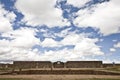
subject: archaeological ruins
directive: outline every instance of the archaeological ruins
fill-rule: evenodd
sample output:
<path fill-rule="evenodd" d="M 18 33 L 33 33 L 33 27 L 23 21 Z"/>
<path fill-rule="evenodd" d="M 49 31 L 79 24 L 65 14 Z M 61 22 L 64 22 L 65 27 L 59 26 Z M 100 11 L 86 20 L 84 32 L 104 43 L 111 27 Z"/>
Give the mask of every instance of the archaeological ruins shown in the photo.
<path fill-rule="evenodd" d="M 47 61 L 13 61 L 13 63 L 11 64 L 6 64 L 0 63 L 0 75 L 13 74 L 43 74 L 41 75 L 46 74 L 63 74 L 61 75 L 66 74 L 88 74 L 92 75 L 90 74 L 99 75 L 120 75 L 120 73 L 116 72 L 104 71 L 103 69 L 111 68 L 120 67 L 120 64 L 110 63 L 112 64 L 108 63 L 104 63 L 101 61 L 71 61 L 63 62 L 59 61 L 55 62 Z"/>
<path fill-rule="evenodd" d="M 49 61 L 13 61 L 13 64 L 1 64 L 0 62 L 0 68 L 9 68 L 20 69 L 24 69 L 37 68 L 35 69 L 41 68 L 45 68 L 43 69 L 48 68 L 103 68 L 107 67 L 120 66 L 120 64 L 117 64 L 113 63 L 115 64 L 111 63 L 111 64 L 106 63 L 102 63 L 102 61 L 74 61 L 60 62 L 62 61 L 53 62 L 53 63 Z"/>

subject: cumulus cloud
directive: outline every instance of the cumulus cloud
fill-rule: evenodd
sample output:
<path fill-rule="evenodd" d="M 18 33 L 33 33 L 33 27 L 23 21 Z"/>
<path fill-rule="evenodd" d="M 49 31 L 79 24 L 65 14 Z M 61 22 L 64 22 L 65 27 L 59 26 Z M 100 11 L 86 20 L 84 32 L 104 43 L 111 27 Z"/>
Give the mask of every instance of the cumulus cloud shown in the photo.
<path fill-rule="evenodd" d="M 38 60 L 39 56 L 39 55 L 36 49 L 32 49 L 33 46 L 38 45 L 40 44 L 40 40 L 39 39 L 35 37 L 36 31 L 36 30 L 29 28 L 20 28 L 20 29 L 12 31 L 7 32 L 2 34 L 1 36 L 3 37 L 7 37 L 11 39 L 10 40 L 8 39 L 0 39 L 0 60 L 9 60 L 7 61 L 12 60 Z"/>
<path fill-rule="evenodd" d="M 44 47 L 55 47 L 59 46 L 58 43 L 58 42 L 51 38 L 45 38 L 45 40 L 40 44 Z"/>
<path fill-rule="evenodd" d="M 80 53 L 75 53 L 73 49 L 68 49 L 70 50 L 66 49 L 62 49 L 64 50 L 52 51 L 47 51 L 43 54 L 39 57 L 41 58 L 39 59 L 44 60 L 57 61 L 55 60 L 62 61 L 68 61 L 81 60 L 96 60 L 96 58 L 89 58 L 85 57 L 88 56 Z"/>
<path fill-rule="evenodd" d="M 86 37 L 82 34 L 70 34 L 66 36 L 65 35 L 64 39 L 63 39 L 60 41 L 55 41 L 55 40 L 51 38 L 47 38 L 42 42 L 41 43 L 42 46 L 49 47 L 60 47 L 68 45 L 72 45 L 75 46 L 72 50 L 73 53 L 81 55 L 101 55 L 105 54 L 101 51 L 100 46 L 97 46 L 96 43 L 98 40 L 99 39 L 93 39 Z M 64 54 L 64 51 L 63 52 Z"/>
<path fill-rule="evenodd" d="M 10 46 L 15 47 L 28 48 L 30 48 L 36 44 L 39 44 L 40 42 L 40 40 L 39 39 L 35 37 L 35 30 L 34 29 L 26 28 L 20 28 L 20 29 L 8 32 L 2 34 L 2 37 L 8 37 L 12 39 L 10 42 Z"/>
<path fill-rule="evenodd" d="M 119 9 L 120 5 L 119 6 L 120 1 L 118 0 L 110 0 L 109 2 L 105 2 L 98 4 L 95 5 L 90 8 L 80 9 L 76 14 L 79 16 L 74 20 L 74 24 L 75 24 L 79 27 L 87 27 L 89 26 L 94 27 L 100 29 L 100 32 L 104 34 L 102 35 L 109 35 L 115 33 L 119 33 L 120 31 L 120 22 L 119 24 L 120 18 L 120 13 L 119 15 L 120 11 L 120 7 Z"/>
<path fill-rule="evenodd" d="M 102 55 L 105 53 L 101 51 L 100 46 L 96 45 L 96 41 L 97 43 L 98 39 L 92 39 L 87 37 L 82 34 L 70 34 L 65 36 L 63 40 L 59 41 L 55 41 L 54 39 L 50 38 L 45 38 L 45 39 L 42 43 L 37 37 L 36 39 L 35 34 L 36 30 L 29 28 L 20 28 L 20 29 L 10 32 L 8 32 L 1 35 L 4 37 L 8 37 L 12 39 L 10 40 L 4 39 L 0 40 L 0 60 L 46 60 L 55 61 L 59 60 L 63 61 L 72 60 L 90 60 L 94 59 L 95 60 L 97 58 L 93 58 L 95 56 Z M 47 48 L 54 47 L 62 47 L 66 45 L 72 45 L 76 46 L 70 49 L 66 48 L 59 50 L 52 50 L 46 51 L 42 53 L 36 48 L 34 49 L 31 48 L 36 45 L 41 45 L 43 47 L 49 47 Z M 92 58 L 87 58 L 85 57 L 88 56 L 92 56 Z"/>
<path fill-rule="evenodd" d="M 3 7 L 4 6 L 0 4 L 0 32 L 5 32 L 13 30 L 12 29 L 12 23 L 10 22 L 13 22 L 15 20 L 16 16 L 13 12 L 6 11 Z"/>
<path fill-rule="evenodd" d="M 76 53 L 80 53 L 86 55 L 93 55 L 91 56 L 98 55 L 103 55 L 104 54 L 101 50 L 99 45 L 98 47 L 95 43 L 98 41 L 95 39 L 84 38 L 82 41 L 76 44 L 74 50 Z"/>
<path fill-rule="evenodd" d="M 15 47 L 13 48 L 13 47 L 8 47 L 8 49 L 4 47 L 4 48 L 2 48 L 0 47 L 1 52 L 0 52 L 0 61 L 5 61 L 6 59 L 7 61 L 12 61 L 13 60 L 14 61 L 14 60 L 21 60 L 21 61 L 27 60 L 28 61 L 28 60 L 33 60 L 34 61 L 34 60 L 39 60 L 39 54 L 35 52 L 33 50 L 27 50 L 27 49 L 17 48 Z M 1 54 L 2 53 L 2 54 Z"/>
<path fill-rule="evenodd" d="M 43 54 L 43 56 L 42 54 L 40 58 L 43 60 L 47 60 L 54 61 L 58 60 L 62 61 L 73 60 L 83 59 L 84 56 L 73 53 L 73 50 L 63 49 L 64 50 L 52 51 L 48 51 Z"/>
<path fill-rule="evenodd" d="M 114 48 L 110 48 L 111 53 L 112 52 L 116 51 L 116 49 Z"/>
<path fill-rule="evenodd" d="M 82 40 L 83 38 L 82 39 L 83 36 L 75 34 L 72 34 L 65 36 L 63 40 L 62 39 L 61 44 L 66 45 L 74 45 Z M 80 40 L 80 38 L 81 38 L 81 39 Z"/>
<path fill-rule="evenodd" d="M 56 2 L 56 0 L 17 0 L 15 4 L 15 6 L 18 10 L 19 11 L 24 15 L 24 17 L 23 21 L 26 22 L 27 25 L 35 26 L 42 25 L 47 25 L 49 27 L 62 26 L 69 25 L 69 22 L 65 19 L 62 17 L 62 10 L 57 8 L 55 8 Z"/>
<path fill-rule="evenodd" d="M 63 13 L 61 9 L 55 7 L 56 3 L 56 0 L 28 0 L 30 1 L 24 0 L 17 0 L 15 4 L 16 9 L 24 15 L 22 21 L 27 24 L 25 25 L 30 25 L 35 28 L 21 27 L 20 25 L 20 28 L 15 30 L 12 29 L 12 23 L 15 19 L 16 15 L 12 12 L 9 12 L 5 10 L 1 5 L 0 8 L 0 32 L 4 32 L 0 34 L 0 38 L 1 37 L 5 39 L 0 39 L 0 61 L 9 60 L 7 61 L 14 60 L 46 60 L 55 61 L 59 60 L 63 61 L 72 60 L 97 60 L 95 56 L 100 56 L 105 54 L 101 51 L 101 47 L 96 44 L 99 40 L 96 38 L 92 38 L 88 37 L 86 33 L 85 34 L 79 33 L 78 35 L 76 31 L 71 32 L 72 28 L 72 27 L 60 31 L 60 33 L 55 33 L 53 32 L 48 29 L 43 29 L 37 30 L 34 26 L 42 25 L 46 25 L 51 28 L 52 27 L 58 26 L 59 27 L 69 25 L 69 22 L 65 19 L 63 17 L 62 13 Z M 88 8 L 82 9 L 77 12 L 78 17 L 74 20 L 74 24 L 78 26 L 79 27 L 85 27 L 90 26 L 94 27 L 99 28 L 101 32 L 105 35 L 106 35 L 119 32 L 119 26 L 116 26 L 120 24 L 118 23 L 119 19 L 119 8 L 118 0 L 111 0 L 110 2 L 106 2 L 99 4 L 96 5 L 89 9 Z M 67 3 L 79 8 L 83 6 L 88 2 L 91 0 L 67 0 Z M 37 32 L 41 32 L 45 39 L 41 42 L 39 38 L 35 37 L 36 33 Z M 43 53 L 37 46 L 43 47 L 48 49 L 49 48 L 51 49 L 48 50 L 43 50 Z M 58 40 L 58 37 L 62 37 L 59 41 L 55 40 L 56 37 Z M 66 46 L 74 46 L 71 48 L 66 48 Z M 119 44 L 116 44 L 115 47 L 119 47 Z M 60 48 L 59 50 L 55 50 L 56 48 Z M 110 49 L 110 51 L 114 51 L 114 49 Z M 116 8 L 114 10 L 110 9 L 112 8 Z M 50 48 L 54 48 L 54 50 L 50 50 L 52 49 Z M 111 15 L 114 13 L 116 15 Z M 109 28 L 110 30 L 107 29 Z"/>
<path fill-rule="evenodd" d="M 85 5 L 85 3 L 89 2 L 91 0 L 67 0 L 67 4 L 70 4 L 76 7 L 81 7 Z"/>

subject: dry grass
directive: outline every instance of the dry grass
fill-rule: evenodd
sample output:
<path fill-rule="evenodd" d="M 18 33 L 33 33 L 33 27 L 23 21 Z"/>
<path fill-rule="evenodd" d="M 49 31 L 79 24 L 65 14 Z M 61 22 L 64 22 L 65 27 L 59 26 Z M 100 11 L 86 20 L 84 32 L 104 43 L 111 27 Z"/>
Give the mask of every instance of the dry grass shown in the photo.
<path fill-rule="evenodd" d="M 0 75 L 0 80 L 120 80 L 120 76 L 116 76 L 106 75 Z"/>
<path fill-rule="evenodd" d="M 24 78 L 0 78 L 0 80 L 42 80 L 42 79 L 24 79 Z M 91 79 L 74 79 L 74 80 L 120 80 L 120 79 L 92 78 Z M 53 80 L 63 80 L 63 79 L 53 79 Z M 45 80 L 43 79 L 43 80 Z"/>
<path fill-rule="evenodd" d="M 0 78 L 0 80 L 31 80 L 33 79 L 29 79 L 19 78 Z"/>
<path fill-rule="evenodd" d="M 111 71 L 115 71 L 120 72 L 120 67 L 113 67 L 111 68 L 104 68 L 107 70 Z"/>

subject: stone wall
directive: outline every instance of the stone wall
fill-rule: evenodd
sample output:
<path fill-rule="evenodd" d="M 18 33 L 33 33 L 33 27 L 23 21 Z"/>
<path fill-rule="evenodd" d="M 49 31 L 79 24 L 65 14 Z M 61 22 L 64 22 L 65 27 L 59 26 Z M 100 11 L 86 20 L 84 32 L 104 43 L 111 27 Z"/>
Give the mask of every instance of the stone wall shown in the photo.
<path fill-rule="evenodd" d="M 28 68 L 101 68 L 102 66 L 102 61 L 69 61 L 65 63 L 59 61 L 52 63 L 49 61 L 14 61 L 14 68 L 22 68 L 20 69 Z"/>
<path fill-rule="evenodd" d="M 105 63 L 107 64 L 103 64 L 104 69 L 105 68 L 109 67 L 113 67 L 115 65 L 111 64 Z"/>
<path fill-rule="evenodd" d="M 65 63 L 58 61 L 53 63 L 53 68 L 64 68 L 65 66 L 64 65 Z"/>
<path fill-rule="evenodd" d="M 118 67 L 120 67 L 120 64 L 111 64 L 113 63 L 110 64 L 106 63 L 102 64 L 102 61 L 67 61 L 66 63 L 58 61 L 53 63 L 49 61 L 14 61 L 13 64 L 0 64 L 0 68 L 10 68 L 19 69 L 23 69 L 38 68 L 44 68 L 42 69 L 48 68 L 52 68 L 50 69 L 57 68 L 100 68 L 104 67 L 102 68 L 111 67 L 115 67 L 113 66 Z"/>
<path fill-rule="evenodd" d="M 19 68 L 23 69 L 30 68 L 51 68 L 51 62 L 49 61 L 14 61 L 13 65 L 14 63 L 14 68 Z"/>
<path fill-rule="evenodd" d="M 102 61 L 70 61 L 66 62 L 66 68 L 101 68 L 102 66 Z"/>
<path fill-rule="evenodd" d="M 103 66 L 104 68 L 115 67 L 120 67 L 120 64 L 116 64 L 108 63 L 104 63 Z"/>
<path fill-rule="evenodd" d="M 0 64 L 0 68 L 2 69 L 5 68 L 3 69 L 7 68 L 5 69 L 9 68 L 13 68 L 13 64 Z"/>

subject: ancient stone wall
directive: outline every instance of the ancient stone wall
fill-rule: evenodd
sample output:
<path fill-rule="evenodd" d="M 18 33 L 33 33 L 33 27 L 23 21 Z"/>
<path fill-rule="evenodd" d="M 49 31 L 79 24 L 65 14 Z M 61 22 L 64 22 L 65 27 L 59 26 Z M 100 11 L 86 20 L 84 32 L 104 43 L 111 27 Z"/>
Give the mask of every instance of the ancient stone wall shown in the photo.
<path fill-rule="evenodd" d="M 3 69 L 8 68 L 13 68 L 13 64 L 0 64 L 0 68 L 2 69 L 5 68 Z"/>
<path fill-rule="evenodd" d="M 49 61 L 14 61 L 14 68 L 19 68 L 23 69 L 30 68 L 51 68 L 51 62 Z"/>
<path fill-rule="evenodd" d="M 70 61 L 66 62 L 66 68 L 101 68 L 102 66 L 102 61 Z"/>
<path fill-rule="evenodd" d="M 14 61 L 13 64 L 0 64 L 0 68 L 10 68 L 19 69 L 23 69 L 38 68 L 44 68 L 42 69 L 48 68 L 52 69 L 53 68 L 100 68 L 104 67 L 102 68 L 111 67 L 120 67 L 120 64 L 111 64 L 113 63 L 109 64 L 108 63 L 104 64 L 106 63 L 102 64 L 102 61 L 67 61 L 66 63 L 58 61 L 53 63 L 49 61 Z"/>
<path fill-rule="evenodd" d="M 115 65 L 111 64 L 105 63 L 107 64 L 103 64 L 104 69 L 105 68 L 109 67 L 113 67 Z"/>
<path fill-rule="evenodd" d="M 115 67 L 120 67 L 120 64 L 116 64 L 108 63 L 104 63 L 103 66 L 104 68 Z"/>
<path fill-rule="evenodd" d="M 49 61 L 40 61 L 36 63 L 37 66 L 35 67 L 42 68 L 51 68 L 52 67 L 52 63 Z"/>
<path fill-rule="evenodd" d="M 65 66 L 64 65 L 65 63 L 58 61 L 53 63 L 53 68 L 64 68 Z"/>

